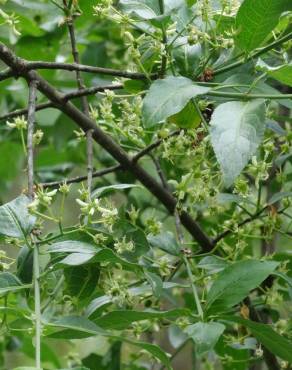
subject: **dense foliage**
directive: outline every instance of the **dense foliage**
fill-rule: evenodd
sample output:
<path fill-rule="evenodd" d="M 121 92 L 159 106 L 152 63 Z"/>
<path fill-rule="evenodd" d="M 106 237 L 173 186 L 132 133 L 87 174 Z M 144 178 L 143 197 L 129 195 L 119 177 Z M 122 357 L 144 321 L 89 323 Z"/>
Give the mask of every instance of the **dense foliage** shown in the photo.
<path fill-rule="evenodd" d="M 104 370 L 220 369 L 229 370 L 292 369 L 292 338 L 291 307 L 292 287 L 291 264 L 292 211 L 291 207 L 292 151 L 291 111 L 292 107 L 291 21 L 292 1 L 286 0 L 0 0 L 0 185 L 1 189 L 0 228 L 2 248 L 0 254 L 0 368 L 17 370 L 57 369 Z"/>

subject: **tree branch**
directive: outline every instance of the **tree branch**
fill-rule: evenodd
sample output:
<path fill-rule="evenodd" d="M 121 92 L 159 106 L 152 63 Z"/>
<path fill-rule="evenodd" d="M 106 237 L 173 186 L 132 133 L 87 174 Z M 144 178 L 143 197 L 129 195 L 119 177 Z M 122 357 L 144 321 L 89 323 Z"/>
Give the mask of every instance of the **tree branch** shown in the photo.
<path fill-rule="evenodd" d="M 64 103 L 63 96 L 51 85 L 35 71 L 23 71 L 21 60 L 14 55 L 11 50 L 7 48 L 4 44 L 0 42 L 0 58 L 10 67 L 29 81 L 34 80 L 38 81 L 38 89 L 50 100 L 65 114 L 69 117 L 85 132 L 89 130 L 93 130 L 93 138 L 98 143 L 120 163 L 123 167 L 129 171 L 164 205 L 169 212 L 173 215 L 176 208 L 177 200 L 140 166 L 132 160 L 122 148 L 118 144 L 114 142 L 110 136 L 98 127 L 95 123 L 72 104 L 69 102 Z M 181 222 L 191 234 L 205 252 L 209 252 L 213 246 L 212 242 L 199 226 L 187 212 L 183 211 L 180 215 Z"/>

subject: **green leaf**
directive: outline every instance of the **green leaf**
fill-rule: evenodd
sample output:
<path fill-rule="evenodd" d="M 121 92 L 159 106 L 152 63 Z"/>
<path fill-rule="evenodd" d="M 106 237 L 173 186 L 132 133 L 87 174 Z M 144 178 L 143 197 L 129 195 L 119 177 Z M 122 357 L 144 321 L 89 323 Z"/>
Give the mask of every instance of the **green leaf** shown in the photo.
<path fill-rule="evenodd" d="M 158 299 L 161 295 L 163 290 L 163 283 L 162 279 L 158 275 L 148 271 L 145 271 L 144 273 L 146 277 L 152 288 L 154 296 L 155 295 Z"/>
<path fill-rule="evenodd" d="M 141 188 L 141 186 L 136 184 L 118 184 L 114 185 L 111 185 L 98 188 L 97 189 L 93 191 L 92 195 L 93 199 L 95 197 L 99 197 L 102 195 L 106 195 L 104 194 L 112 192 L 116 190 L 121 190 L 133 188 L 137 188 L 137 187 Z"/>
<path fill-rule="evenodd" d="M 249 199 L 242 196 L 236 194 L 224 193 L 219 193 L 216 197 L 216 201 L 219 203 L 223 205 L 227 203 L 244 203 L 255 204 L 249 200 Z"/>
<path fill-rule="evenodd" d="M 107 304 L 112 302 L 112 297 L 108 295 L 104 295 L 94 299 L 89 305 L 86 310 L 85 314 L 89 317 L 91 317 L 98 309 Z M 141 285 L 141 286 L 129 288 L 128 291 L 131 296 L 137 296 L 146 294 L 150 294 L 152 293 L 152 289 L 151 285 Z M 163 285 L 163 289 L 170 289 L 178 287 L 185 287 L 187 286 L 181 284 L 169 282 L 164 282 Z"/>
<path fill-rule="evenodd" d="M 46 250 L 50 253 L 72 253 L 77 252 L 75 253 L 90 254 L 94 254 L 100 250 L 101 248 L 94 245 L 95 244 L 90 244 L 85 242 L 73 240 L 65 240 L 67 241 L 63 241 L 51 244 Z"/>
<path fill-rule="evenodd" d="M 236 39 L 237 45 L 242 49 L 248 52 L 260 46 L 273 29 L 277 26 L 281 14 L 285 11 L 292 10 L 292 4 L 290 0 L 244 0 L 236 16 L 236 25 L 238 32 Z"/>
<path fill-rule="evenodd" d="M 31 231 L 35 223 L 36 218 L 29 214 L 27 207 L 30 202 L 29 198 L 24 195 L 22 195 L 10 202 L 5 204 L 0 207 L 0 233 L 6 236 L 18 238 L 25 238 Z"/>
<path fill-rule="evenodd" d="M 80 300 L 89 299 L 96 287 L 99 279 L 100 271 L 97 265 L 89 265 L 82 266 L 76 266 L 69 268 L 64 269 L 65 285 L 66 283 L 65 290 L 66 294 L 77 298 Z"/>
<path fill-rule="evenodd" d="M 267 73 L 268 75 L 269 76 L 289 86 L 292 86 L 292 63 L 274 67 L 270 66 L 263 61 L 263 60 L 259 59 L 256 65 L 257 69 Z"/>
<path fill-rule="evenodd" d="M 237 262 L 229 266 L 220 273 L 207 294 L 206 309 L 209 312 L 221 312 L 228 309 L 237 304 L 247 296 L 251 290 L 255 289 L 258 286 L 275 270 L 279 263 L 274 261 L 245 260 Z"/>
<path fill-rule="evenodd" d="M 169 117 L 181 111 L 186 106 L 190 99 L 196 96 L 204 94 L 209 91 L 209 88 L 196 85 L 192 80 L 184 77 L 171 77 L 171 76 L 162 80 L 158 80 L 153 83 L 150 88 L 144 99 L 142 112 L 145 126 L 148 127 L 152 127 L 167 119 Z"/>
<path fill-rule="evenodd" d="M 128 310 L 112 311 L 108 313 L 93 320 L 95 324 L 104 329 L 109 330 L 122 330 L 126 329 L 134 322 L 145 320 L 161 319 L 168 320 L 174 320 L 183 316 L 188 316 L 190 312 L 186 309 L 176 309 L 168 311 L 132 311 Z"/>
<path fill-rule="evenodd" d="M 268 200 L 268 204 L 271 205 L 280 201 L 283 199 L 287 198 L 291 198 L 292 196 L 292 192 L 280 192 L 275 194 Z"/>
<path fill-rule="evenodd" d="M 182 111 L 176 114 L 171 116 L 168 118 L 169 122 L 174 123 L 179 127 L 181 128 L 185 128 L 189 129 L 191 128 L 195 128 L 199 125 L 201 121 L 201 117 L 194 104 L 192 101 L 189 101 Z"/>
<path fill-rule="evenodd" d="M 240 324 L 248 328 L 257 340 L 263 344 L 267 349 L 277 356 L 291 363 L 292 361 L 292 352 L 291 350 L 292 346 L 292 342 L 287 339 L 279 334 L 275 331 L 274 331 L 270 325 L 264 324 L 259 323 L 248 320 L 243 319 L 239 317 L 233 316 L 224 316 L 223 319 L 229 321 L 235 322 Z"/>
<path fill-rule="evenodd" d="M 221 168 L 226 186 L 230 186 L 246 165 L 251 157 L 254 155 L 263 138 L 265 127 L 265 102 L 262 100 L 254 100 L 249 102 L 239 102 L 237 101 L 229 102 L 219 105 L 215 110 L 211 120 L 211 140 L 216 156 Z"/>
<path fill-rule="evenodd" d="M 207 352 L 213 349 L 220 337 L 223 333 L 226 327 L 222 324 L 217 322 L 211 322 L 207 323 L 201 322 L 197 322 L 196 324 L 188 326 L 184 331 L 192 338 L 196 345 L 196 351 L 198 355 L 202 355 Z"/>
<path fill-rule="evenodd" d="M 157 346 L 152 344 L 141 342 L 131 339 L 112 334 L 106 331 L 99 327 L 93 322 L 83 317 L 74 316 L 70 316 L 66 317 L 63 317 L 48 324 L 48 326 L 70 329 L 73 333 L 74 331 L 85 334 L 88 336 L 94 336 L 99 335 L 114 339 L 134 345 L 147 351 L 162 362 L 167 368 L 167 369 L 171 369 L 170 360 L 166 353 Z M 58 338 L 62 338 L 62 332 L 57 332 L 48 336 Z M 79 338 L 79 336 L 76 337 Z"/>
<path fill-rule="evenodd" d="M 117 255 L 112 249 L 105 247 L 99 247 L 93 244 L 81 241 L 71 240 L 67 240 L 55 243 L 54 243 L 47 248 L 48 253 L 71 253 L 60 261 L 59 260 L 58 264 L 70 266 L 79 266 L 88 263 L 95 263 L 104 262 L 117 263 L 121 264 L 127 268 L 131 270 L 142 270 L 142 267 L 136 263 L 127 261 L 127 260 Z"/>
<path fill-rule="evenodd" d="M 158 2 L 154 0 L 121 0 L 120 3 L 121 7 L 123 11 L 130 14 L 135 15 L 140 18 L 143 19 L 147 20 L 155 18 L 160 14 Z"/>
<path fill-rule="evenodd" d="M 228 265 L 228 263 L 223 259 L 216 256 L 205 256 L 197 265 L 197 267 L 206 270 L 211 274 L 217 273 L 225 269 Z"/>
<path fill-rule="evenodd" d="M 1 272 L 0 275 L 0 295 L 5 294 L 10 292 L 14 292 L 20 290 L 25 289 L 30 287 L 30 285 L 23 285 L 19 279 L 14 275 L 8 272 Z"/>
<path fill-rule="evenodd" d="M 187 37 L 181 37 L 176 40 L 173 46 L 172 54 L 175 62 L 179 70 L 182 75 L 192 77 L 194 74 L 194 72 L 198 66 L 202 57 L 202 46 L 198 43 L 194 45 L 189 45 L 187 41 Z"/>
<path fill-rule="evenodd" d="M 176 256 L 178 256 L 180 252 L 180 248 L 174 235 L 172 232 L 167 231 L 157 235 L 148 235 L 147 239 L 152 246 L 153 247 L 158 248 L 164 251 L 169 254 Z"/>

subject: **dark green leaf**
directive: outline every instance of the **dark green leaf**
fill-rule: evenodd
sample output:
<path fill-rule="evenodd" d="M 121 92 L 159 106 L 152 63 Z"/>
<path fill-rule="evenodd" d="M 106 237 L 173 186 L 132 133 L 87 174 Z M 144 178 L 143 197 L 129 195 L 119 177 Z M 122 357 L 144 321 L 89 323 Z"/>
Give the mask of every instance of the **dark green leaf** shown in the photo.
<path fill-rule="evenodd" d="M 9 292 L 13 292 L 27 288 L 31 287 L 29 286 L 31 285 L 23 285 L 19 279 L 14 275 L 8 272 L 1 272 L 0 275 L 0 295 L 5 294 Z"/>
<path fill-rule="evenodd" d="M 223 319 L 230 321 L 238 323 L 248 328 L 259 342 L 260 342 L 269 350 L 274 354 L 287 361 L 292 363 L 292 352 L 291 350 L 292 346 L 292 342 L 287 339 L 279 334 L 275 331 L 274 331 L 270 325 L 264 324 L 259 323 L 248 320 L 243 319 L 239 317 L 233 316 L 227 316 Z"/>
<path fill-rule="evenodd" d="M 260 46 L 269 34 L 276 26 L 278 24 L 281 13 L 292 9 L 292 4 L 290 0 L 244 0 L 236 16 L 236 25 L 238 30 L 238 34 L 236 38 L 236 41 L 239 47 L 248 52 Z"/>
<path fill-rule="evenodd" d="M 83 317 L 71 316 L 61 318 L 47 325 L 61 328 L 69 329 L 73 332 L 76 331 L 82 333 L 87 334 L 87 336 L 94 336 L 99 335 L 115 339 L 119 341 L 125 342 L 131 344 L 147 351 L 162 362 L 168 369 L 171 369 L 169 358 L 164 351 L 163 351 L 157 346 L 152 344 L 141 342 L 125 337 L 121 337 L 117 335 L 112 334 L 100 328 L 91 321 Z M 56 332 L 54 337 L 58 338 L 58 332 Z M 59 338 L 63 337 L 62 336 L 61 331 Z M 54 335 L 50 335 L 51 338 Z"/>
<path fill-rule="evenodd" d="M 237 304 L 247 296 L 251 290 L 255 289 L 258 286 L 275 270 L 279 263 L 274 261 L 245 260 L 237 262 L 229 266 L 220 273 L 210 289 L 207 295 L 206 310 L 214 312 L 218 312 L 226 310 Z"/>
<path fill-rule="evenodd" d="M 134 322 L 145 320 L 159 319 L 170 320 L 174 320 L 181 317 L 189 315 L 189 311 L 186 309 L 175 309 L 168 311 L 127 311 L 123 310 L 117 311 L 113 311 L 106 314 L 93 320 L 98 326 L 104 329 L 109 330 L 122 330 L 126 329 Z"/>
<path fill-rule="evenodd" d="M 172 255 L 177 256 L 178 256 L 180 252 L 180 248 L 175 237 L 173 233 L 172 233 L 168 231 L 157 235 L 150 235 L 148 236 L 148 240 L 152 247 L 158 248 Z"/>

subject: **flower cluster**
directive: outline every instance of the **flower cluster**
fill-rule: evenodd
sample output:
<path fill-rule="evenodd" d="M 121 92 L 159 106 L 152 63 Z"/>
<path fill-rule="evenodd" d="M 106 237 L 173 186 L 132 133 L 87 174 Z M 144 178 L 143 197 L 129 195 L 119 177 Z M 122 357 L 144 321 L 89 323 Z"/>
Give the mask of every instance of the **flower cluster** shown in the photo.
<path fill-rule="evenodd" d="M 48 208 L 52 203 L 53 199 L 56 194 L 58 190 L 56 189 L 50 191 L 47 189 L 39 188 L 36 193 L 34 199 L 28 206 L 28 208 L 31 213 L 35 213 L 40 205 L 45 206 L 43 207 Z"/>
<path fill-rule="evenodd" d="M 18 130 L 25 130 L 27 129 L 27 125 L 28 123 L 24 116 L 22 116 L 14 118 L 12 122 L 8 121 L 7 122 L 7 126 L 11 128 L 16 128 Z"/>
<path fill-rule="evenodd" d="M 16 36 L 20 36 L 21 34 L 17 29 L 16 27 L 19 22 L 18 17 L 13 13 L 9 15 L 2 10 L 0 8 L 0 17 L 2 17 L 4 21 L 4 24 L 8 25 L 11 29 L 14 35 Z"/>
<path fill-rule="evenodd" d="M 102 205 L 100 199 L 96 198 L 91 200 L 89 196 L 85 197 L 86 198 L 82 197 L 82 190 L 81 193 L 81 199 L 76 199 L 76 202 L 80 205 L 80 209 L 83 215 L 92 217 L 94 214 L 98 213 L 100 217 L 98 221 L 93 221 L 93 223 L 101 223 L 111 231 L 114 224 L 117 220 L 118 215 L 118 211 L 116 207 L 109 203 L 105 206 Z"/>
<path fill-rule="evenodd" d="M 127 252 L 133 252 L 135 248 L 134 242 L 131 240 L 127 241 L 125 235 L 122 239 L 114 243 L 114 247 L 117 253 L 120 254 Z"/>

